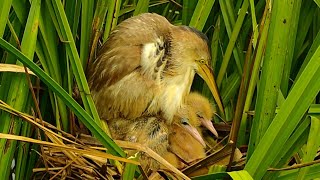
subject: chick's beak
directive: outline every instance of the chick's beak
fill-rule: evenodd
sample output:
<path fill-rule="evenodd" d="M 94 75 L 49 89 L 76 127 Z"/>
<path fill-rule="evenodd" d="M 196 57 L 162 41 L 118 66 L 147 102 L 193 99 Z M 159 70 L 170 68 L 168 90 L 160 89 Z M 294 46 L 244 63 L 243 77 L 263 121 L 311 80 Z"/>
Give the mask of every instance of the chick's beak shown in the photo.
<path fill-rule="evenodd" d="M 204 119 L 206 118 L 201 118 L 201 124 L 205 127 L 217 137 L 218 137 L 218 134 L 211 121 L 212 120 Z"/>
<path fill-rule="evenodd" d="M 217 86 L 214 78 L 213 75 L 211 68 L 207 67 L 209 66 L 205 64 L 201 64 L 203 65 L 200 65 L 198 70 L 197 73 L 206 83 L 208 86 L 219 108 L 222 113 L 224 113 L 224 109 L 222 103 L 222 102 L 219 95 Z"/>
<path fill-rule="evenodd" d="M 189 126 L 183 126 L 183 128 L 185 128 L 190 135 L 194 137 L 197 141 L 199 141 L 202 146 L 203 144 L 203 147 L 206 147 L 206 145 L 202 137 L 199 132 L 195 127 Z"/>

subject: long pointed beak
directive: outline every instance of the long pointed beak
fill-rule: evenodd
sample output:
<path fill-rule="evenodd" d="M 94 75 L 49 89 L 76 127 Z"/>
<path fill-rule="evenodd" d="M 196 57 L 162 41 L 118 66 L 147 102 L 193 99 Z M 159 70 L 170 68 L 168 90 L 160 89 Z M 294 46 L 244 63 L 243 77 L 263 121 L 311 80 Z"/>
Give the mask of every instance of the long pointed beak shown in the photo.
<path fill-rule="evenodd" d="M 212 70 L 206 65 L 200 65 L 200 67 L 198 71 L 197 72 L 198 75 L 205 81 L 209 88 L 220 110 L 224 115 L 224 110 L 222 102 L 220 98 L 217 86 L 215 80 L 213 76 Z"/>
<path fill-rule="evenodd" d="M 206 119 L 202 118 L 201 119 L 201 124 L 205 127 L 217 137 L 218 137 L 218 134 L 211 121 L 211 120 Z"/>
<path fill-rule="evenodd" d="M 206 147 L 206 145 L 202 137 L 199 132 L 195 127 L 189 126 L 183 126 L 183 128 L 185 128 L 190 134 L 191 135 L 198 141 L 204 146 L 202 147 Z"/>

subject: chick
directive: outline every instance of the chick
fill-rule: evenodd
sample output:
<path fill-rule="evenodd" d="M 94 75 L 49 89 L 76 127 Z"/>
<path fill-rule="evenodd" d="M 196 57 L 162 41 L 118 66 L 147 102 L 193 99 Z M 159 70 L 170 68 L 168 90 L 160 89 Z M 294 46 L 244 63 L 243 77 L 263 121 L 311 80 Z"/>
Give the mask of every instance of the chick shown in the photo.
<path fill-rule="evenodd" d="M 178 168 L 185 162 L 189 162 L 204 157 L 204 148 L 205 144 L 198 130 L 200 122 L 197 118 L 196 114 L 189 106 L 185 106 L 174 116 L 172 125 L 165 124 L 167 123 L 161 116 L 141 117 L 134 121 L 125 119 L 116 119 L 109 121 L 109 126 L 111 134 L 113 138 L 143 144 L 162 156 Z M 140 160 L 143 168 L 149 168 L 156 171 L 160 166 L 154 159 L 143 154 Z"/>
<path fill-rule="evenodd" d="M 194 161 L 205 157 L 205 150 L 201 143 L 194 138 L 185 130 L 179 126 L 173 124 L 172 131 L 169 136 L 169 147 L 168 151 L 172 152 L 174 154 L 181 159 L 180 160 L 180 161 L 184 162 L 188 164 L 189 164 Z M 170 162 L 171 160 L 166 159 Z M 177 160 L 179 166 L 179 161 Z"/>
<path fill-rule="evenodd" d="M 215 111 L 214 110 L 208 99 L 203 96 L 200 94 L 195 92 L 191 92 L 187 97 L 186 100 L 186 104 L 192 108 L 196 113 L 197 116 L 201 123 L 201 125 L 205 127 L 210 131 L 217 137 L 218 137 L 218 134 L 211 121 Z"/>

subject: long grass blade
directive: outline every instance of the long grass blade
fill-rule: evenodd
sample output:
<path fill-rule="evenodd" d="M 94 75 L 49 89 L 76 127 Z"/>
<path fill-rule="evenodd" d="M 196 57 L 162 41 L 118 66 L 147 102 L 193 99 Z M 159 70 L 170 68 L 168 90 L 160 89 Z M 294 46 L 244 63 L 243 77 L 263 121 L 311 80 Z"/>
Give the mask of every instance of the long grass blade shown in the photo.
<path fill-rule="evenodd" d="M 190 26 L 194 27 L 200 30 L 202 30 L 204 26 L 205 25 L 208 18 L 211 10 L 215 1 L 216 0 L 199 0 L 197 5 L 194 11 L 191 19 L 189 25 Z"/>
<path fill-rule="evenodd" d="M 38 31 L 38 24 L 40 12 L 41 0 L 33 0 L 31 6 L 27 22 L 21 44 L 21 51 L 27 55 L 32 60 L 34 55 L 35 50 Z M 30 108 L 30 106 L 26 106 L 27 101 L 29 93 L 28 85 L 24 74 L 18 74 L 10 79 L 6 79 L 6 81 L 10 81 L 10 86 L 6 102 L 15 108 L 19 110 L 26 110 L 26 107 Z M 1 139 L 0 144 L 0 171 L 4 179 L 8 178 L 10 174 L 10 166 L 7 164 L 11 164 L 15 150 L 17 142 L 15 141 L 8 141 L 4 139 Z M 18 134 L 22 125 L 20 120 L 13 118 L 7 113 L 2 113 L 0 117 L 4 125 L 2 131 L 2 132 L 12 134 Z M 17 64 L 22 65 L 18 60 Z M 31 60 L 28 61 L 32 62 Z M 19 97 L 19 99 L 16 98 Z"/>
<path fill-rule="evenodd" d="M 253 179 L 247 171 L 244 170 L 240 171 L 228 172 L 228 173 L 232 178 L 234 180 L 253 180 Z"/>
<path fill-rule="evenodd" d="M 148 12 L 149 5 L 149 1 L 151 0 L 139 0 L 136 7 L 134 12 L 133 14 L 134 16 L 139 15 L 139 14 Z"/>
<path fill-rule="evenodd" d="M 318 149 L 320 145 L 319 137 L 320 125 L 320 119 L 314 116 L 311 116 L 311 123 L 309 135 L 306 148 L 305 149 L 306 152 L 304 157 L 302 158 L 302 162 L 310 162 L 314 160 L 316 156 Z M 305 168 L 300 169 L 297 177 L 299 179 L 304 179 L 305 176 L 310 168 L 309 167 L 305 167 Z"/>
<path fill-rule="evenodd" d="M 320 83 L 318 83 L 320 80 L 320 61 L 317 59 L 320 55 L 320 47 L 318 47 L 311 59 L 298 80 L 296 82 L 285 101 L 282 105 L 279 112 L 274 119 L 267 130 L 265 134 L 262 138 L 245 167 L 245 171 L 246 170 L 255 178 L 260 179 L 265 173 L 267 169 L 280 151 L 286 141 L 292 133 L 295 128 L 320 90 Z"/>
<path fill-rule="evenodd" d="M 0 37 L 3 37 L 4 32 L 6 27 L 7 21 L 11 6 L 12 0 L 4 0 L 0 2 Z"/>
<path fill-rule="evenodd" d="M 294 132 L 286 142 L 282 149 L 273 162 L 271 166 L 273 168 L 280 168 L 285 166 L 291 160 L 293 155 L 300 150 L 301 147 L 306 144 L 309 132 L 310 126 L 310 118 L 306 116 L 305 120 L 303 120 L 302 124 L 301 122 Z M 279 176 L 279 174 L 282 172 L 278 171 L 268 171 L 264 177 L 266 179 L 274 179 Z"/>
<path fill-rule="evenodd" d="M 120 8 L 121 0 L 110 0 L 108 6 L 109 4 L 108 11 L 105 26 L 105 28 L 103 36 L 103 41 L 104 43 L 107 39 L 111 31 L 117 24 L 118 19 L 120 11 Z"/>
<path fill-rule="evenodd" d="M 261 29 L 259 35 L 260 35 L 254 58 L 255 58 L 254 63 L 251 74 L 251 78 L 249 84 L 248 90 L 243 112 L 241 120 L 241 123 L 239 133 L 239 139 L 238 144 L 241 145 L 247 142 L 245 135 L 245 134 L 247 127 L 247 123 L 248 113 L 250 106 L 254 103 L 253 100 L 254 94 L 258 80 L 260 67 L 264 54 L 264 52 L 268 35 L 269 26 L 270 24 L 270 18 L 271 12 L 267 9 L 269 9 L 269 4 L 267 4 L 260 27 Z M 252 131 L 250 137 L 251 138 L 256 138 L 256 131 Z M 249 151 L 253 149 L 254 148 L 249 148 L 248 151 L 248 156 L 249 158 L 251 153 Z M 257 125 L 258 124 L 253 124 L 252 128 L 257 128 L 253 125 Z"/>
<path fill-rule="evenodd" d="M 295 44 L 298 30 L 298 25 L 300 12 L 301 4 L 302 0 L 298 0 L 298 1 L 293 2 L 293 6 L 292 11 L 293 13 L 290 18 L 291 18 L 290 23 L 291 21 L 290 28 L 290 29 L 286 35 L 288 38 L 287 44 L 288 44 L 286 55 L 284 63 L 283 73 L 280 87 L 284 97 L 286 97 L 290 88 L 289 84 L 291 72 L 291 65 L 293 60 L 295 47 L 293 45 Z M 286 20 L 285 18 L 284 21 Z"/>
<path fill-rule="evenodd" d="M 235 24 L 233 22 L 233 13 L 230 13 L 227 7 L 228 2 L 227 4 L 225 1 L 219 0 L 220 5 L 222 9 L 222 13 L 223 17 L 226 27 L 228 35 L 230 39 L 229 43 L 224 56 L 223 59 L 217 78 L 217 83 L 218 87 L 220 87 L 228 66 L 231 56 L 232 52 L 233 52 L 238 70 L 239 74 L 242 74 L 242 62 L 243 60 L 242 53 L 238 47 L 234 48 L 235 45 L 243 22 L 246 14 L 246 12 L 249 6 L 249 2 L 248 0 L 244 0 L 243 4 L 241 9 L 237 20 Z"/>
<path fill-rule="evenodd" d="M 257 95 L 257 101 L 255 109 L 255 115 L 251 132 L 254 136 L 250 139 L 249 146 L 250 150 L 248 156 L 250 157 L 251 153 L 259 143 L 273 119 L 275 114 L 275 111 L 277 103 L 278 92 L 280 88 L 283 73 L 284 65 L 288 58 L 292 56 L 293 51 L 288 49 L 293 49 L 292 40 L 287 36 L 283 36 L 283 34 L 290 34 L 291 31 L 295 31 L 293 28 L 297 22 L 296 22 L 294 18 L 299 11 L 294 11 L 295 5 L 302 2 L 299 0 L 295 1 L 291 0 L 289 1 L 275 1 L 272 7 L 271 18 L 268 36 L 265 58 L 263 64 L 261 77 L 260 81 L 259 88 Z"/>
<path fill-rule="evenodd" d="M 82 0 L 82 6 L 81 11 L 82 9 L 81 16 L 81 27 L 80 46 L 80 58 L 82 65 L 85 69 L 86 66 L 86 63 L 88 60 L 90 48 L 90 40 L 92 32 L 92 23 L 94 12 L 94 1 L 90 0 Z"/>
<path fill-rule="evenodd" d="M 197 4 L 197 1 L 183 0 L 182 15 L 182 23 L 183 25 L 187 25 L 189 24 L 193 14 L 195 8 Z"/>
<path fill-rule="evenodd" d="M 78 117 L 103 145 L 109 150 L 111 154 L 125 156 L 124 152 L 113 142 L 101 128 L 100 126 L 96 124 L 91 116 L 85 111 L 83 109 L 69 94 L 50 77 L 34 63 L 23 54 L 7 42 L 0 37 L 0 46 L 17 57 L 17 58 L 33 71 L 45 84 L 63 100 L 66 104 Z"/>

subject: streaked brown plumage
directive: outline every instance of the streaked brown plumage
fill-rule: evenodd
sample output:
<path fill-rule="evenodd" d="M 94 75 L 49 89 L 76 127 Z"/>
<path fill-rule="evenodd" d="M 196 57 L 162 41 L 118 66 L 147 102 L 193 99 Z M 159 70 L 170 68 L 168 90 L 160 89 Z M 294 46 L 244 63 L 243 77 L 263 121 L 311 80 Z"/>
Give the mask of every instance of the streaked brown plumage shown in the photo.
<path fill-rule="evenodd" d="M 108 122 L 111 134 L 113 138 L 123 140 L 140 143 L 145 145 L 164 157 L 176 166 L 183 164 L 183 162 L 189 162 L 204 157 L 204 143 L 200 134 L 197 130 L 200 126 L 200 122 L 197 118 L 195 112 L 191 109 L 187 107 L 183 108 L 174 116 L 172 125 L 168 125 L 164 119 L 160 117 L 140 117 L 134 121 L 125 119 L 114 119 Z M 144 155 L 141 158 L 141 162 L 144 168 L 158 169 L 159 165 L 154 159 Z M 202 139 L 200 141 L 198 136 Z M 179 160 L 180 157 L 183 161 Z M 170 149 L 170 152 L 167 150 Z"/>
<path fill-rule="evenodd" d="M 115 139 L 122 140 L 139 143 L 144 145 L 150 148 L 161 156 L 167 151 L 168 145 L 168 131 L 169 133 L 168 127 L 164 120 L 159 117 L 141 117 L 134 121 L 126 119 L 113 119 L 110 121 L 108 123 L 112 137 Z M 144 169 L 149 169 L 156 170 L 160 167 L 158 163 L 152 158 L 144 154 L 143 153 L 140 159 L 141 164 Z M 130 156 L 132 151 L 129 151 Z"/>
<path fill-rule="evenodd" d="M 186 100 L 186 104 L 190 106 L 196 113 L 198 118 L 201 122 L 201 125 L 205 127 L 209 130 L 217 137 L 218 137 L 218 134 L 211 121 L 215 112 L 212 105 L 210 104 L 209 100 L 200 94 L 195 92 L 191 92 L 187 97 Z"/>
<path fill-rule="evenodd" d="M 135 119 L 141 116 L 149 115 L 154 116 L 160 113 L 171 124 L 174 115 L 177 111 L 183 105 L 185 96 L 189 93 L 190 89 L 195 73 L 197 73 L 205 80 L 214 96 L 221 111 L 223 109 L 209 64 L 210 62 L 210 52 L 205 35 L 193 28 L 182 26 L 175 26 L 169 23 L 163 16 L 148 13 L 130 18 L 120 23 L 110 35 L 108 39 L 101 49 L 96 60 L 88 66 L 87 76 L 92 95 L 101 118 L 108 120 L 115 118 Z"/>

